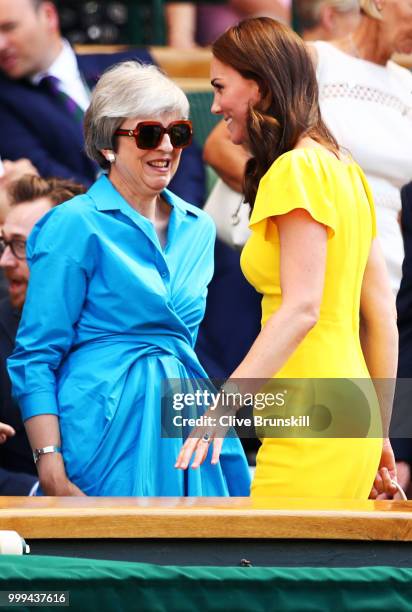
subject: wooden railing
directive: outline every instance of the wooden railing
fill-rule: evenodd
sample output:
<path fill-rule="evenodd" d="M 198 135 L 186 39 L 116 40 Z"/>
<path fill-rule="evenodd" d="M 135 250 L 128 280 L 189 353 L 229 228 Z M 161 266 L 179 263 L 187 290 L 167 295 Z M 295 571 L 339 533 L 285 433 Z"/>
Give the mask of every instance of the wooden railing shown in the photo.
<path fill-rule="evenodd" d="M 412 502 L 384 501 L 360 501 L 276 499 L 254 501 L 249 498 L 90 498 L 85 497 L 61 498 L 44 498 L 4 497 L 0 500 L 0 530 L 16 530 L 22 536 L 29 539 L 136 538 L 140 539 L 155 538 L 175 539 L 188 538 L 214 538 L 315 539 L 398 541 L 412 541 Z"/>
<path fill-rule="evenodd" d="M 186 51 L 178 50 L 171 47 L 153 46 L 147 49 L 160 67 L 171 77 L 198 78 L 209 79 L 209 71 L 212 54 L 209 48 L 197 48 Z M 75 48 L 77 54 L 98 53 L 109 54 L 128 50 L 131 47 L 124 45 L 77 45 Z"/>
<path fill-rule="evenodd" d="M 154 59 L 164 72 L 176 81 L 179 86 L 187 92 L 198 92 L 211 90 L 209 73 L 212 54 L 210 48 L 196 48 L 189 51 L 183 51 L 164 46 L 154 46 L 148 48 Z M 124 45 L 80 45 L 76 46 L 76 53 L 113 53 L 126 50 L 131 47 Z M 399 55 L 394 56 L 395 61 L 408 68 L 412 69 L 412 55 Z"/>
<path fill-rule="evenodd" d="M 212 56 L 210 48 L 197 48 L 184 51 L 165 46 L 154 46 L 147 48 L 157 63 L 171 76 L 181 77 L 208 78 L 209 74 L 210 61 Z M 75 48 L 77 53 L 81 54 L 86 53 L 113 53 L 127 50 L 131 46 L 123 45 L 76 45 Z M 408 68 L 412 68 L 412 54 L 396 54 L 392 57 L 396 62 Z"/>

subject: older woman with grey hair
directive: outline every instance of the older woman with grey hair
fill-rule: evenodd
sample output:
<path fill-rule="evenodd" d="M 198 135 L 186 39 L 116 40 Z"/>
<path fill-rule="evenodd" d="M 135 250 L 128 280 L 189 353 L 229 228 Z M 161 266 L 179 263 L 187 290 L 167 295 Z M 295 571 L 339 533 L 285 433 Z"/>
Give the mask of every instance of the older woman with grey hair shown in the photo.
<path fill-rule="evenodd" d="M 349 36 L 329 42 L 317 41 L 313 46 L 316 58 L 322 116 L 341 146 L 345 147 L 362 167 L 372 188 L 376 206 L 378 230 L 389 273 L 394 295 L 398 291 L 401 279 L 401 270 L 404 252 L 399 220 L 401 205 L 400 188 L 412 178 L 412 76 L 409 71 L 394 63 L 391 58 L 394 53 L 412 53 L 412 3 L 408 0 L 360 0 L 361 18 L 358 26 Z"/>
<path fill-rule="evenodd" d="M 250 474 L 238 438 L 227 439 L 224 457 L 220 464 L 186 476 L 173 468 L 182 441 L 183 429 L 169 431 L 169 438 L 162 437 L 162 381 L 196 379 L 206 377 L 192 349 L 203 314 L 208 283 L 212 277 L 214 232 L 211 221 L 202 211 L 176 197 L 166 189 L 178 166 L 182 148 L 190 144 L 192 135 L 188 102 L 183 92 L 155 67 L 126 62 L 106 71 L 96 86 L 84 123 L 87 154 L 107 170 L 86 193 L 52 210 L 37 224 L 28 241 L 28 258 L 31 263 L 30 284 L 15 351 L 8 364 L 14 390 L 20 405 L 39 473 L 41 492 L 48 495 L 98 495 L 113 496 L 248 495 Z"/>

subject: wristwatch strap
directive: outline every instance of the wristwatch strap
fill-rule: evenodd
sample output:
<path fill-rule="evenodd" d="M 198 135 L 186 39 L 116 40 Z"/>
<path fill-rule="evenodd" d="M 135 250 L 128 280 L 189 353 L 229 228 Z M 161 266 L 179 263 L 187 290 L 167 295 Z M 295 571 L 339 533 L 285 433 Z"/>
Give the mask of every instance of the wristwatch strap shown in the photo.
<path fill-rule="evenodd" d="M 35 449 L 33 452 L 33 457 L 35 465 L 36 464 L 41 456 L 46 454 L 55 453 L 61 453 L 61 448 L 57 446 L 50 445 L 45 447 Z"/>

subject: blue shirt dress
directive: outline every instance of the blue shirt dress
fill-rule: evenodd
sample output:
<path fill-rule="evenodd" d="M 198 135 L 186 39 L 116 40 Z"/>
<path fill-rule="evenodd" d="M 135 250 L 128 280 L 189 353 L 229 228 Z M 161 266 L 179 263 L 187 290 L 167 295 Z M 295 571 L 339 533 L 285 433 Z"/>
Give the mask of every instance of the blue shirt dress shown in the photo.
<path fill-rule="evenodd" d="M 86 193 L 53 209 L 38 222 L 28 239 L 27 250 L 31 273 L 27 296 L 13 354 L 8 362 L 14 392 L 25 420 L 39 414 L 56 414 L 59 418 L 63 455 L 68 477 L 89 496 L 202 496 L 249 495 L 250 478 L 246 460 L 238 438 L 228 437 L 224 443 L 220 464 L 212 466 L 208 458 L 200 469 L 183 471 L 173 468 L 183 438 L 161 438 L 161 405 L 162 381 L 169 379 L 192 379 L 206 376 L 193 350 L 199 324 L 204 314 L 207 286 L 212 276 L 214 232 L 212 221 L 207 215 L 166 190 L 162 195 L 172 207 L 166 245 L 162 248 L 152 223 L 129 205 L 116 190 L 106 176 L 102 176 Z"/>

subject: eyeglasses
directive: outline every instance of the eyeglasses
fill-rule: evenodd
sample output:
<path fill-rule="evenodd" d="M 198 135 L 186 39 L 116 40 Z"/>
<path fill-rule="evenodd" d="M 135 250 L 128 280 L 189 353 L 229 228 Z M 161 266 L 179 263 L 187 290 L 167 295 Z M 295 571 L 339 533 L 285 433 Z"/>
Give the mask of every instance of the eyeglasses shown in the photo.
<path fill-rule="evenodd" d="M 26 240 L 17 238 L 11 239 L 13 240 L 8 241 L 2 236 L 0 236 L 0 257 L 2 256 L 6 248 L 9 247 L 12 253 L 17 259 L 22 260 L 26 259 Z"/>
<path fill-rule="evenodd" d="M 117 129 L 114 135 L 134 137 L 137 148 L 148 150 L 157 148 L 161 142 L 165 134 L 169 135 L 172 146 L 177 149 L 183 149 L 191 144 L 193 131 L 192 126 L 192 122 L 188 120 L 173 121 L 165 128 L 160 122 L 150 121 L 139 122 L 133 130 L 129 129 Z"/>

